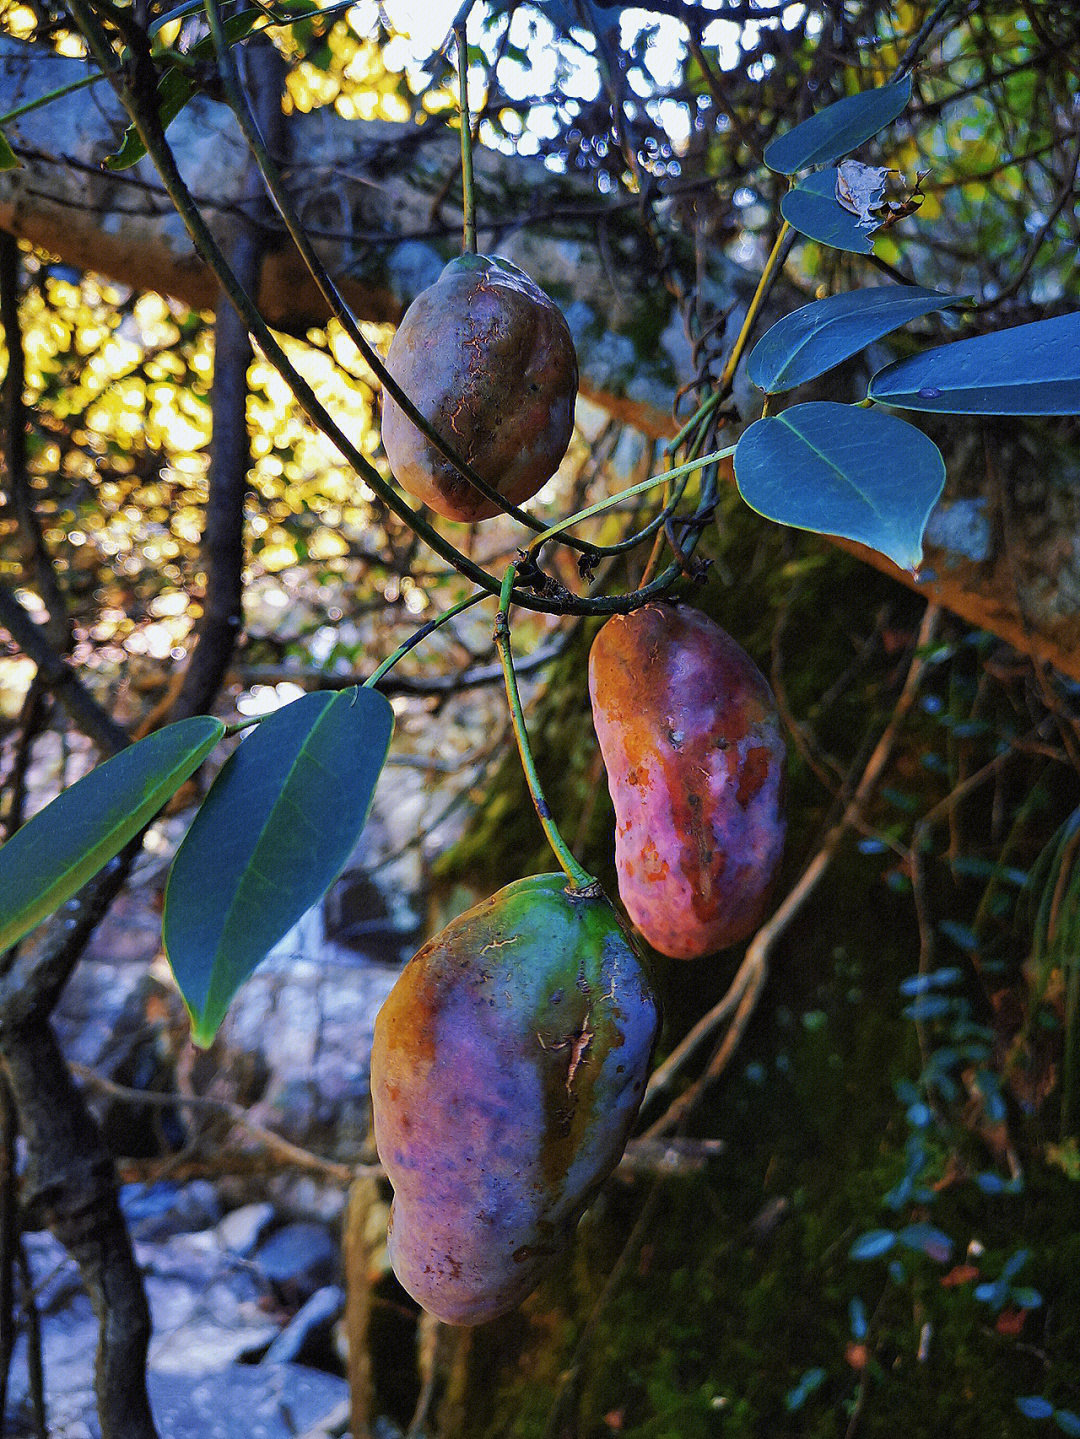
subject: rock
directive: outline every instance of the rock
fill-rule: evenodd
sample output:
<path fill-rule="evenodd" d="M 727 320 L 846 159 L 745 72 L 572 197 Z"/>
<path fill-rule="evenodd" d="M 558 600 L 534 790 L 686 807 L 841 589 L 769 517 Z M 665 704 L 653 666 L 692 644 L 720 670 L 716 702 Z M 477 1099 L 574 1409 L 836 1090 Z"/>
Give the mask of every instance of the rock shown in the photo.
<path fill-rule="evenodd" d="M 265 1202 L 246 1204 L 225 1215 L 216 1226 L 215 1234 L 220 1247 L 240 1257 L 249 1258 L 254 1252 L 260 1240 L 274 1220 L 275 1212 L 272 1204 Z"/>
<path fill-rule="evenodd" d="M 148 1380 L 151 1402 L 160 1434 L 168 1439 L 288 1439 L 309 1429 L 348 1398 L 348 1387 L 343 1379 L 293 1364 L 248 1366 L 233 1364 L 212 1374 L 151 1372 Z"/>
<path fill-rule="evenodd" d="M 160 1372 L 201 1373 L 221 1369 L 242 1357 L 263 1353 L 277 1336 L 279 1327 L 266 1311 L 273 1306 L 273 1296 L 265 1279 L 252 1264 L 223 1254 L 214 1231 L 174 1236 L 163 1243 L 135 1244 L 136 1256 L 143 1273 L 154 1322 L 149 1361 L 151 1368 Z"/>
<path fill-rule="evenodd" d="M 318 1180 L 309 1175 L 284 1172 L 269 1178 L 265 1190 L 281 1215 L 291 1218 L 301 1218 L 316 1221 L 336 1232 L 340 1226 L 347 1200 L 347 1189 L 339 1183 Z"/>
<path fill-rule="evenodd" d="M 257 1249 L 254 1259 L 259 1270 L 286 1302 L 306 1302 L 316 1290 L 332 1282 L 339 1276 L 340 1264 L 338 1248 L 328 1231 L 321 1225 L 309 1222 L 294 1222 L 277 1230 Z"/>
<path fill-rule="evenodd" d="M 215 1224 L 221 1216 L 221 1204 L 214 1186 L 207 1180 L 194 1180 L 181 1186 L 163 1180 L 152 1185 L 132 1184 L 121 1187 L 119 1199 L 133 1238 L 143 1240 L 164 1239 L 176 1234 L 203 1230 Z"/>
<path fill-rule="evenodd" d="M 331 1333 L 334 1324 L 345 1309 L 345 1292 L 338 1285 L 328 1285 L 317 1290 L 275 1339 L 263 1357 L 263 1364 L 303 1363 L 324 1369 L 333 1354 Z"/>
<path fill-rule="evenodd" d="M 312 913 L 280 942 L 236 996 L 221 1030 L 221 1042 L 230 1051 L 264 1056 L 271 1077 L 252 1117 L 293 1141 L 335 1157 L 354 1157 L 368 1134 L 367 1095 L 369 1053 L 375 1015 L 397 976 L 390 966 L 364 964 L 357 956 L 325 939 L 320 915 Z"/>

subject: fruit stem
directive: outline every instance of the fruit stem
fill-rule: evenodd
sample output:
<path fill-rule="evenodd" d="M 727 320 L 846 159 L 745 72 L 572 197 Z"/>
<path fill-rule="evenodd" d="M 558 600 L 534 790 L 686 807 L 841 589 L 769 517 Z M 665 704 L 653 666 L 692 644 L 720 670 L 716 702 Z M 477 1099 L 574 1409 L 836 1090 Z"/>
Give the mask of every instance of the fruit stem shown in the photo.
<path fill-rule="evenodd" d="M 458 77 L 464 219 L 463 238 L 463 252 L 476 254 L 477 248 L 471 121 L 468 102 L 467 76 L 468 64 L 468 50 L 466 34 L 467 17 L 463 17 L 454 27 Z"/>
<path fill-rule="evenodd" d="M 457 615 L 488 596 L 487 590 L 479 590 L 455 604 L 438 616 L 421 626 L 402 644 L 393 653 L 383 660 L 363 683 L 362 687 L 374 688 L 382 677 L 400 661 L 406 654 L 439 628 Z"/>
<path fill-rule="evenodd" d="M 518 563 L 511 562 L 502 583 L 494 630 L 494 640 L 502 665 L 513 727 L 521 761 L 533 803 L 547 839 L 561 867 L 575 889 L 586 889 L 598 881 L 577 862 L 555 823 L 542 791 L 528 737 L 524 714 L 513 664 L 508 614 Z"/>
<path fill-rule="evenodd" d="M 692 460 L 683 465 L 650 477 L 627 489 L 610 496 L 560 521 L 536 536 L 523 552 L 526 559 L 532 560 L 540 547 L 549 539 L 559 534 L 567 528 L 660 485 L 668 483 L 731 456 L 736 448 L 732 446 Z"/>

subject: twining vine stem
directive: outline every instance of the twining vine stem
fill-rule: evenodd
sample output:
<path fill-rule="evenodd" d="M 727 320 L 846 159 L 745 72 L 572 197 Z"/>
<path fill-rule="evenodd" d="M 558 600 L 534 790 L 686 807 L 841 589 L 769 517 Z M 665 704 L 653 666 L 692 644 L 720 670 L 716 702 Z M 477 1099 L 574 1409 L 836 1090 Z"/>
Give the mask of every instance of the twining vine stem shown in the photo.
<path fill-rule="evenodd" d="M 408 653 L 441 626 L 480 601 L 490 597 L 487 590 L 479 590 L 455 604 L 438 616 L 421 626 L 391 654 L 383 660 L 364 682 L 362 687 L 372 688 L 376 687 L 380 679 Z"/>

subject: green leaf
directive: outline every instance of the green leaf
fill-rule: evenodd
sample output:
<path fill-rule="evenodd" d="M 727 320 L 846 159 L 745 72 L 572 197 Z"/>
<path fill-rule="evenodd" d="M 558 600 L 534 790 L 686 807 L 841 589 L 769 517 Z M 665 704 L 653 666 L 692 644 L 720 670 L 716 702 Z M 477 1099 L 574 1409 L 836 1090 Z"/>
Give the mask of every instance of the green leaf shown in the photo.
<path fill-rule="evenodd" d="M 868 393 L 876 401 L 908 409 L 963 414 L 1080 415 L 1080 311 L 954 342 L 887 366 L 873 377 Z"/>
<path fill-rule="evenodd" d="M 938 448 L 918 430 L 891 415 L 831 402 L 817 402 L 793 406 L 779 415 L 758 420 L 741 435 L 734 457 L 736 480 L 745 501 L 762 515 L 790 526 L 852 539 L 883 552 L 900 567 L 914 569 L 922 558 L 922 537 L 929 514 L 944 486 L 945 466 Z"/>
<path fill-rule="evenodd" d="M 393 710 L 386 698 L 373 689 L 355 688 L 337 694 L 311 693 L 268 716 L 239 746 L 223 767 L 176 856 L 166 891 L 163 930 L 166 952 L 192 1020 L 193 1040 L 203 1046 L 210 1044 L 235 993 L 278 940 L 323 893 L 345 865 L 361 833 L 393 730 Z"/>
<path fill-rule="evenodd" d="M 912 82 L 910 74 L 900 81 L 846 97 L 819 111 L 767 146 L 763 158 L 770 169 L 782 174 L 791 174 L 805 167 L 828 164 L 852 151 L 887 125 L 901 113 L 910 99 Z"/>
<path fill-rule="evenodd" d="M 170 68 L 162 76 L 158 86 L 158 111 L 162 128 L 166 129 L 196 92 L 197 87 L 193 79 L 176 68 Z M 132 167 L 146 155 L 146 147 L 135 126 L 131 124 L 125 129 L 119 149 L 102 163 L 109 171 L 121 171 Z"/>
<path fill-rule="evenodd" d="M 96 767 L 31 818 L 0 849 L 0 949 L 5 951 L 91 879 L 156 813 L 202 761 L 224 734 L 224 724 L 208 716 L 196 716 L 166 727 L 142 739 Z"/>
<path fill-rule="evenodd" d="M 789 389 L 820 375 L 893 330 L 932 311 L 963 303 L 963 299 L 918 286 L 887 285 L 831 296 L 798 309 L 774 324 L 753 348 L 746 365 L 751 382 L 769 394 Z"/>
<path fill-rule="evenodd" d="M 0 172 L 22 167 L 21 163 L 1 130 L 0 132 Z"/>
<path fill-rule="evenodd" d="M 162 129 L 166 130 L 199 88 L 195 78 L 176 66 L 172 66 L 163 72 L 157 86 L 158 112 Z M 146 154 L 146 148 L 133 123 L 125 130 L 119 150 L 103 162 L 106 169 L 118 171 L 132 167 Z M 223 25 L 227 43 L 231 45 L 245 38 L 262 16 L 259 9 L 252 7 L 228 18 Z M 183 55 L 186 64 L 213 59 L 216 52 L 212 35 L 205 35 Z"/>
<path fill-rule="evenodd" d="M 873 249 L 870 234 L 861 222 L 859 216 L 841 206 L 836 198 L 837 167 L 812 173 L 784 195 L 781 201 L 781 213 L 791 226 L 806 237 L 845 251 L 868 255 Z"/>

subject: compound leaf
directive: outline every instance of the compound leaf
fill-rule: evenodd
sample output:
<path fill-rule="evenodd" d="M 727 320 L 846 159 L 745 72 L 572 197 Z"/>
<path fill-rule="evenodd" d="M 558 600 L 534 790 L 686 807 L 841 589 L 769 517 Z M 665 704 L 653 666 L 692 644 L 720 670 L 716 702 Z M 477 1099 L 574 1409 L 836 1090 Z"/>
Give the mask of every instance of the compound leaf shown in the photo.
<path fill-rule="evenodd" d="M 964 414 L 1029 415 L 1067 415 L 1080 413 L 1080 311 L 954 342 L 888 365 L 873 377 L 868 393 L 875 400 L 906 409 Z"/>
<path fill-rule="evenodd" d="M 104 761 L 37 813 L 0 848 L 0 952 L 9 948 L 81 888 L 145 826 L 224 735 L 225 725 L 209 716 L 195 716 L 160 729 Z"/>
<path fill-rule="evenodd" d="M 268 716 L 226 761 L 177 854 L 166 890 L 163 931 L 167 955 L 192 1020 L 192 1039 L 204 1047 L 212 1040 L 235 993 L 278 940 L 323 893 L 345 865 L 361 833 L 392 734 L 394 713 L 386 697 L 371 688 L 352 689 L 336 694 L 309 694 Z"/>
<path fill-rule="evenodd" d="M 831 402 L 815 402 L 791 407 L 779 415 L 758 420 L 741 435 L 734 457 L 736 480 L 745 501 L 763 516 L 795 527 L 852 539 L 881 551 L 902 568 L 915 568 L 921 560 L 923 532 L 929 515 L 943 488 L 946 467 L 936 446 L 918 430 L 889 415 Z"/>

